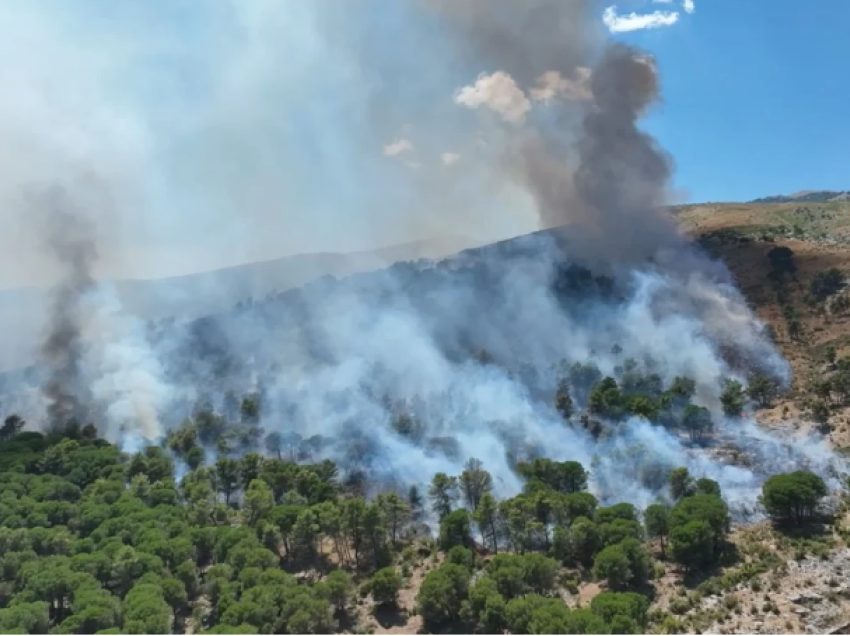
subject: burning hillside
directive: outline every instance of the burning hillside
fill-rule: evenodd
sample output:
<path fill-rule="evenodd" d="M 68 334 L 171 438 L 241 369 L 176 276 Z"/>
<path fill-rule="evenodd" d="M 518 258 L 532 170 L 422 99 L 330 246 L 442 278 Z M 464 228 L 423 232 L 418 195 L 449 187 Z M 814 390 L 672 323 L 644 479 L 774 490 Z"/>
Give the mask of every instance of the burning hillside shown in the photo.
<path fill-rule="evenodd" d="M 588 464 L 596 493 L 645 504 L 655 498 L 670 467 L 682 466 L 719 481 L 731 502 L 750 503 L 776 458 L 749 438 L 771 439 L 724 407 L 723 393 L 755 372 L 781 386 L 789 382 L 789 370 L 723 267 L 685 240 L 664 211 L 673 161 L 638 124 L 660 97 L 658 69 L 646 52 L 599 38 L 590 1 L 419 0 L 400 4 L 386 19 L 427 46 L 384 57 L 362 43 L 381 31 L 365 4 L 329 1 L 296 5 L 225 3 L 242 30 L 230 31 L 216 9 L 195 8 L 198 31 L 243 53 L 228 75 L 196 74 L 217 109 L 208 110 L 182 94 L 177 98 L 198 120 L 162 119 L 157 109 L 124 93 L 108 102 L 128 119 L 127 148 L 97 147 L 83 154 L 67 151 L 63 132 L 21 124 L 38 148 L 64 150 L 45 172 L 39 152 L 21 169 L 19 186 L 62 193 L 62 201 L 36 199 L 31 230 L 43 239 L 38 258 L 52 260 L 61 275 L 33 393 L 20 392 L 13 397 L 30 422 L 61 428 L 69 418 L 92 419 L 102 434 L 130 449 L 176 435 L 188 425 L 213 456 L 281 445 L 273 440 L 306 440 L 309 451 L 380 481 L 415 485 L 442 471 L 455 474 L 469 457 L 482 458 L 505 494 L 520 489 L 516 463 L 540 455 Z M 108 236 L 121 237 L 142 218 L 156 236 L 172 238 L 190 217 L 191 237 L 213 227 L 218 249 L 247 227 L 248 242 L 265 243 L 286 198 L 339 210 L 329 191 L 340 190 L 354 220 L 338 218 L 341 233 L 388 225 L 414 234 L 441 225 L 480 236 L 506 235 L 520 216 L 545 230 L 431 263 L 401 263 L 380 272 L 319 281 L 225 314 L 150 329 L 120 311 L 107 285 L 93 285 L 100 258 L 116 258 Z M 309 133 L 332 167 L 321 179 L 298 172 L 302 156 L 282 160 L 267 134 L 289 149 L 299 140 L 271 111 L 266 100 L 288 94 L 301 72 L 283 88 L 264 62 L 283 52 L 271 28 L 304 27 L 298 49 L 353 74 L 309 79 Z M 728 465 L 701 449 L 718 432 L 748 431 L 735 442 L 758 458 L 752 468 Z M 796 444 L 783 467 L 804 461 L 824 474 L 833 457 L 816 441 Z M 424 166 L 410 138 L 396 138 L 375 158 L 373 133 L 386 137 L 390 123 L 411 136 L 441 161 Z M 110 71 L 150 71 L 132 38 Z M 351 91 L 341 113 L 316 107 L 331 88 Z M 192 50 L 165 48 L 181 64 L 197 71 Z M 29 25 L 51 20 L 32 8 L 15 15 Z M 381 74 L 397 79 L 398 90 L 361 81 Z M 308 225 L 306 209 L 285 228 L 297 235 Z M 74 43 L 74 24 L 64 24 L 60 46 Z M 417 107 L 422 94 L 434 101 L 437 115 Z M 317 53 L 311 38 L 333 43 L 328 53 Z M 333 171 L 338 156 L 357 157 L 348 165 Z M 161 166 L 160 153 L 173 152 L 173 166 Z M 474 160 L 470 173 L 447 172 Z M 235 396 L 250 394 L 240 413 Z M 447 150 L 466 144 L 468 157 Z"/>

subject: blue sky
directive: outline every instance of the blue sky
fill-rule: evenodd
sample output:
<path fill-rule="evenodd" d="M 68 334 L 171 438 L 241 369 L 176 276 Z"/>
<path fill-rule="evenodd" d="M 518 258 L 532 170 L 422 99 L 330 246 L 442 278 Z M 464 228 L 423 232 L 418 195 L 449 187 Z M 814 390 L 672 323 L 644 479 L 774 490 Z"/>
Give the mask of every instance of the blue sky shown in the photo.
<path fill-rule="evenodd" d="M 677 160 L 676 184 L 685 190 L 691 201 L 743 200 L 810 189 L 850 189 L 848 163 L 850 144 L 848 26 L 850 22 L 850 1 L 832 0 L 805 3 L 791 0 L 695 0 L 695 11 L 688 15 L 675 0 L 670 3 L 642 2 L 617 5 L 620 14 L 674 11 L 679 14 L 675 25 L 618 33 L 613 37 L 645 47 L 658 57 L 665 103 L 645 123 Z"/>

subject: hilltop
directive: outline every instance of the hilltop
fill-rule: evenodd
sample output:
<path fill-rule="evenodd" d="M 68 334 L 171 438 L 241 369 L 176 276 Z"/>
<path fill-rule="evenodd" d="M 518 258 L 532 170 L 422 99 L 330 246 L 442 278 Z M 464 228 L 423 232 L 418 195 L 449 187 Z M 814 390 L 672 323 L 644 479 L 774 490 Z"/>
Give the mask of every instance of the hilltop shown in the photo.
<path fill-rule="evenodd" d="M 394 245 L 369 251 L 304 253 L 214 270 L 157 279 L 135 279 L 108 281 L 123 311 L 145 320 L 157 320 L 173 317 L 189 319 L 223 311 L 249 299 L 262 299 L 269 295 L 298 287 L 325 276 L 345 277 L 358 273 L 380 270 L 400 261 L 437 258 L 453 254 L 473 244 L 473 240 L 466 237 L 452 235 Z M 42 336 L 50 298 L 48 290 L 32 287 L 0 291 L 0 332 L 17 334 L 15 338 L 0 339 L 0 371 L 31 364 L 36 355 L 39 340 Z"/>
<path fill-rule="evenodd" d="M 754 204 L 765 203 L 782 203 L 795 202 L 799 203 L 810 202 L 830 202 L 847 200 L 850 195 L 850 191 L 818 190 L 820 191 L 803 191 L 788 195 L 774 195 L 756 199 L 750 202 Z"/>

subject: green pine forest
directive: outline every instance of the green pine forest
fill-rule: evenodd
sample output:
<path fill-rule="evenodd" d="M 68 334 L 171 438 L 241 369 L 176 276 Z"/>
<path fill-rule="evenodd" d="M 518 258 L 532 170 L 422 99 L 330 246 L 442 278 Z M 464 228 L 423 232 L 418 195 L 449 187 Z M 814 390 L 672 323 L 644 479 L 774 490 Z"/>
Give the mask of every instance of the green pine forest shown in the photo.
<path fill-rule="evenodd" d="M 424 573 L 413 608 L 427 632 L 642 634 L 649 629 L 655 560 L 670 560 L 687 573 L 710 568 L 726 558 L 729 513 L 717 483 L 676 468 L 667 477 L 671 507 L 658 502 L 641 511 L 626 502 L 604 507 L 587 491 L 588 473 L 580 463 L 539 458 L 515 466 L 526 485 L 516 497 L 499 500 L 493 495 L 493 480 L 482 461 L 469 459 L 461 475 L 436 474 L 428 487 L 368 494 L 364 475 L 341 475 L 335 462 L 298 463 L 286 457 L 276 435 L 266 437 L 270 457 L 252 451 L 237 458 L 221 452 L 209 465 L 196 433 L 203 413 L 170 435 L 164 443 L 130 455 L 98 437 L 95 426 L 71 426 L 59 433 L 27 432 L 20 417 L 8 416 L 0 433 L 0 632 L 81 634 L 256 633 L 361 633 L 363 612 L 398 614 L 398 600 L 417 572 Z M 800 524 L 812 519 L 826 490 L 823 481 L 808 472 L 775 476 L 765 484 L 764 506 L 777 521 Z M 598 580 L 605 589 L 585 607 L 568 607 L 561 595 L 587 580 Z"/>

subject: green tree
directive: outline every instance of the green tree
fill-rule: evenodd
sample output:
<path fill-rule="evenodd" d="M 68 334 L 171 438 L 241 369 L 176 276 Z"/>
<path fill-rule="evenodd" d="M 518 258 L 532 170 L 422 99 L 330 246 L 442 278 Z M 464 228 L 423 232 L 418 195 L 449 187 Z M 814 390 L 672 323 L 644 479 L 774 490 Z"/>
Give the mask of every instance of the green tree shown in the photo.
<path fill-rule="evenodd" d="M 610 377 L 606 377 L 595 385 L 590 394 L 588 404 L 588 409 L 591 414 L 610 419 L 619 419 L 622 415 L 624 411 L 623 404 L 623 397 L 615 380 Z"/>
<path fill-rule="evenodd" d="M 243 507 L 243 516 L 247 524 L 252 527 L 257 527 L 260 522 L 271 512 L 274 507 L 274 496 L 272 491 L 266 482 L 258 478 L 254 478 L 249 484 L 245 493 Z"/>
<path fill-rule="evenodd" d="M 613 624 L 618 616 L 623 616 L 629 618 L 642 630 L 646 627 L 649 602 L 645 596 L 632 592 L 615 593 L 611 592 L 604 592 L 595 596 L 591 601 L 590 610 L 609 624 Z M 629 632 L 633 634 L 642 632 Z M 624 633 L 618 631 L 612 633 Z"/>
<path fill-rule="evenodd" d="M 49 606 L 47 602 L 40 601 L 38 602 L 23 602 L 15 604 L 0 610 L 0 631 L 5 634 L 25 633 L 32 634 L 48 634 L 50 622 L 49 615 Z"/>
<path fill-rule="evenodd" d="M 565 421 L 569 421 L 573 413 L 573 401 L 569 392 L 569 384 L 565 381 L 561 381 L 558 386 L 555 396 L 555 400 L 554 402 L 555 408 Z"/>
<path fill-rule="evenodd" d="M 747 391 L 748 396 L 757 403 L 760 408 L 768 408 L 771 404 L 778 394 L 778 388 L 773 380 L 762 374 L 753 374 L 749 381 L 749 385 Z"/>
<path fill-rule="evenodd" d="M 433 508 L 435 512 L 441 520 L 451 512 L 455 503 L 458 499 L 458 483 L 456 477 L 451 477 L 443 473 L 436 473 L 433 478 L 429 491 L 429 495 Z"/>
<path fill-rule="evenodd" d="M 471 511 L 475 511 L 478 507 L 483 496 L 492 490 L 493 482 L 492 477 L 489 472 L 483 469 L 483 465 L 481 461 L 471 457 L 464 465 L 464 469 L 459 478 L 460 487 L 464 500 Z"/>
<path fill-rule="evenodd" d="M 243 398 L 240 407 L 240 416 L 243 424 L 255 424 L 259 422 L 260 416 L 260 407 L 259 396 L 251 395 Z"/>
<path fill-rule="evenodd" d="M 489 633 L 500 633 L 504 631 L 505 625 L 505 600 L 499 592 L 495 583 L 492 579 L 486 576 L 481 576 L 469 587 L 468 598 L 462 605 L 462 614 L 464 619 L 473 630 L 477 629 Z"/>
<path fill-rule="evenodd" d="M 485 493 L 482 497 L 480 503 L 473 513 L 473 517 L 485 544 L 489 545 L 494 553 L 498 553 L 499 519 L 498 514 L 498 506 L 494 497 L 489 493 Z"/>
<path fill-rule="evenodd" d="M 470 549 L 462 546 L 454 546 L 446 553 L 446 561 L 452 563 L 462 565 L 471 571 L 473 570 L 475 557 Z"/>
<path fill-rule="evenodd" d="M 822 478 L 810 472 L 802 471 L 773 475 L 763 484 L 761 501 L 770 516 L 776 520 L 783 521 L 791 521 L 799 525 L 813 518 L 820 502 L 827 493 L 827 487 Z"/>
<path fill-rule="evenodd" d="M 420 490 L 416 485 L 413 485 L 409 488 L 407 500 L 409 505 L 412 518 L 418 521 L 422 515 L 424 502 Z"/>
<path fill-rule="evenodd" d="M 638 518 L 637 511 L 633 505 L 628 503 L 619 503 L 611 506 L 597 509 L 595 513 L 595 521 L 600 524 L 609 523 L 620 520 L 636 522 Z"/>
<path fill-rule="evenodd" d="M 727 506 L 720 497 L 713 495 L 695 495 L 681 500 L 672 508 L 670 517 L 671 543 L 673 539 L 673 529 L 683 526 L 694 520 L 704 522 L 709 528 L 712 541 L 712 553 L 715 558 L 719 556 L 724 541 L 729 529 L 729 516 Z"/>
<path fill-rule="evenodd" d="M 744 389 L 740 382 L 732 380 L 727 382 L 721 394 L 720 398 L 723 411 L 726 416 L 732 418 L 738 418 L 742 416 L 744 404 Z"/>
<path fill-rule="evenodd" d="M 239 464 L 237 460 L 225 457 L 220 457 L 216 463 L 215 472 L 215 477 L 218 490 L 225 496 L 225 505 L 230 505 L 232 494 L 238 489 L 239 483 Z"/>
<path fill-rule="evenodd" d="M 586 566 L 592 564 L 595 557 L 600 548 L 601 544 L 598 525 L 586 518 L 580 518 L 575 520 L 570 528 L 570 542 L 574 553 L 578 561 Z"/>
<path fill-rule="evenodd" d="M 623 550 L 620 545 L 613 545 L 605 548 L 597 554 L 594 561 L 593 570 L 594 577 L 600 580 L 607 580 L 608 584 L 611 589 L 617 590 L 627 588 L 633 579 L 633 574 L 630 568 L 630 564 L 629 559 Z"/>
<path fill-rule="evenodd" d="M 687 468 L 683 467 L 679 467 L 671 471 L 670 476 L 670 484 L 672 499 L 678 500 L 693 495 L 695 487 L 693 480 Z"/>
<path fill-rule="evenodd" d="M 451 512 L 442 519 L 440 523 L 440 533 L 439 538 L 442 549 L 446 551 L 455 546 L 469 546 L 472 544 L 471 533 L 471 521 L 469 513 L 466 509 L 461 508 Z"/>
<path fill-rule="evenodd" d="M 175 573 L 175 577 L 182 582 L 187 593 L 188 599 L 196 599 L 200 590 L 200 583 L 197 572 L 197 563 L 190 561 L 186 561 L 177 566 Z"/>
<path fill-rule="evenodd" d="M 283 437 L 281 433 L 276 431 L 271 431 L 266 437 L 264 441 L 265 448 L 270 454 L 275 456 L 278 460 L 282 460 L 282 456 L 284 445 Z"/>
<path fill-rule="evenodd" d="M 402 580 L 394 567 L 387 567 L 377 571 L 370 580 L 369 586 L 375 603 L 379 605 L 396 605 L 398 600 L 398 595 L 402 585 Z"/>
<path fill-rule="evenodd" d="M 665 506 L 661 504 L 652 504 L 645 509 L 644 518 L 647 533 L 651 538 L 658 539 L 660 544 L 662 557 L 663 558 L 665 554 L 666 541 L 669 534 L 669 509 Z"/>
<path fill-rule="evenodd" d="M 410 506 L 395 492 L 379 494 L 376 499 L 377 506 L 381 511 L 387 527 L 391 542 L 395 545 L 400 538 L 400 534 L 410 517 Z"/>
<path fill-rule="evenodd" d="M 696 495 L 714 495 L 720 498 L 721 494 L 721 489 L 719 483 L 714 480 L 707 478 L 701 478 L 697 480 L 696 479 L 694 491 Z"/>
<path fill-rule="evenodd" d="M 259 479 L 263 468 L 264 461 L 261 455 L 256 452 L 251 452 L 243 456 L 239 462 L 240 484 L 243 489 L 247 489 L 252 481 Z"/>
<path fill-rule="evenodd" d="M 678 376 L 674 380 L 670 387 L 668 393 L 672 395 L 689 401 L 694 395 L 696 391 L 696 384 L 694 380 L 688 377 Z"/>
<path fill-rule="evenodd" d="M 292 530 L 293 548 L 295 554 L 304 562 L 310 563 L 316 556 L 318 552 L 318 546 L 320 535 L 320 527 L 315 513 L 310 508 L 304 508 L 298 515 Z"/>
<path fill-rule="evenodd" d="M 179 579 L 173 578 L 167 578 L 161 582 L 161 586 L 164 599 L 172 609 L 175 615 L 185 612 L 188 607 L 188 596 L 187 591 L 183 583 Z"/>
<path fill-rule="evenodd" d="M 713 557 L 714 544 L 711 529 L 706 522 L 698 520 L 692 520 L 676 526 L 672 529 L 670 537 L 672 558 L 677 562 L 685 566 L 688 571 L 710 563 Z"/>
<path fill-rule="evenodd" d="M 467 596 L 470 577 L 470 573 L 465 567 L 455 564 L 447 563 L 428 573 L 423 581 L 416 599 L 419 613 L 429 628 L 437 627 L 455 621 L 459 618 L 462 605 Z"/>
<path fill-rule="evenodd" d="M 710 412 L 707 408 L 690 404 L 685 407 L 683 415 L 683 426 L 688 432 L 692 441 L 699 442 L 713 429 L 713 424 Z"/>
<path fill-rule="evenodd" d="M 537 458 L 529 462 L 518 462 L 517 471 L 529 481 L 529 485 L 540 483 L 559 493 L 565 494 L 576 493 L 586 489 L 588 476 L 584 468 L 579 462 L 571 461 L 559 462 L 544 458 Z"/>
<path fill-rule="evenodd" d="M 353 593 L 354 587 L 351 577 L 345 570 L 338 569 L 332 571 L 327 577 L 325 581 L 329 594 L 329 601 L 340 611 L 344 611 Z"/>
<path fill-rule="evenodd" d="M 137 634 L 165 634 L 170 632 L 171 626 L 171 611 L 164 598 L 162 590 L 157 585 L 146 583 L 139 583 L 131 589 L 124 601 L 124 628 L 128 633 Z"/>
<path fill-rule="evenodd" d="M 333 615 L 333 609 L 327 601 L 317 598 L 306 597 L 305 601 L 297 606 L 297 610 L 289 616 L 286 622 L 288 634 L 324 634 L 331 633 L 339 626 Z"/>
<path fill-rule="evenodd" d="M 554 588 L 556 575 L 559 567 L 555 560 L 536 553 L 522 555 L 502 553 L 493 557 L 487 566 L 487 572 L 496 584 L 500 593 L 506 600 L 528 593 L 536 593 L 543 594 L 551 592 Z"/>

